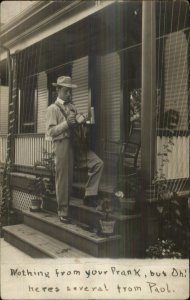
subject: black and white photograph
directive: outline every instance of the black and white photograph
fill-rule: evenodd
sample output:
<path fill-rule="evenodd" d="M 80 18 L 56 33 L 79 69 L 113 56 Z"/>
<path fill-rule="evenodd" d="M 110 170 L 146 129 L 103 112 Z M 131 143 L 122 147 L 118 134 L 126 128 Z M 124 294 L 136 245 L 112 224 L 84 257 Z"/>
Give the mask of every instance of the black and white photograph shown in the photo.
<path fill-rule="evenodd" d="M 2 299 L 186 299 L 189 295 L 190 208 L 190 83 L 189 66 L 190 8 L 187 0 L 64 0 L 42 1 L 2 1 L 0 9 L 0 204 L 1 295 Z"/>

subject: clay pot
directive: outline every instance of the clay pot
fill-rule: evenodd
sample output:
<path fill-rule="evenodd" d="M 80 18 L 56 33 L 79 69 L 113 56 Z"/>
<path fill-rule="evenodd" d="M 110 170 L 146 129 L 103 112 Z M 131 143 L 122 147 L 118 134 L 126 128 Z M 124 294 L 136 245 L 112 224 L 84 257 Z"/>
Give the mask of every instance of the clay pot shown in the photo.
<path fill-rule="evenodd" d="M 41 210 L 41 206 L 42 202 L 40 199 L 33 199 L 32 198 L 31 203 L 30 211 L 37 212 Z"/>
<path fill-rule="evenodd" d="M 110 235 L 114 233 L 115 221 L 116 220 L 100 220 L 101 232 L 102 234 L 106 235 Z"/>

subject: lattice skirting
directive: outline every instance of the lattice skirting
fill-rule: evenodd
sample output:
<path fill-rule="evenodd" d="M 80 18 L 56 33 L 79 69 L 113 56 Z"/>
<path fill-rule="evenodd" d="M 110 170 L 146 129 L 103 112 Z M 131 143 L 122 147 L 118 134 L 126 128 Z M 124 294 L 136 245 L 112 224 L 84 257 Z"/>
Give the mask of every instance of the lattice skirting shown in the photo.
<path fill-rule="evenodd" d="M 13 208 L 23 211 L 24 210 L 28 210 L 30 208 L 31 204 L 31 200 L 34 196 L 31 194 L 18 190 L 13 190 Z"/>

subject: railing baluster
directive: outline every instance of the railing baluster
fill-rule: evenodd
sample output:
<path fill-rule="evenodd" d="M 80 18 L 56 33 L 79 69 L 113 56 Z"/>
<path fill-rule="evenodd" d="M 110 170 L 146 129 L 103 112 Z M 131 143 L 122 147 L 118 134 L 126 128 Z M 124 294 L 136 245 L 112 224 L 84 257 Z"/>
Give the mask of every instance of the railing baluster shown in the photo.
<path fill-rule="evenodd" d="M 15 164 L 23 166 L 33 166 L 36 161 L 42 159 L 44 149 L 49 152 L 52 152 L 52 143 L 45 141 L 45 138 L 43 134 L 32 134 L 24 135 L 15 135 Z M 168 155 L 169 162 L 164 164 L 163 170 L 167 179 L 188 178 L 189 176 L 189 136 L 174 136 L 173 139 L 174 145 L 170 147 L 172 153 L 169 152 Z M 0 159 L 2 163 L 5 163 L 6 158 L 7 138 L 6 136 L 0 136 L 0 148 L 1 146 L 0 155 Z M 161 137 L 157 136 L 157 153 L 162 151 L 163 145 L 168 144 L 168 137 Z M 157 158 L 157 170 L 159 169 L 160 163 L 160 155 Z"/>

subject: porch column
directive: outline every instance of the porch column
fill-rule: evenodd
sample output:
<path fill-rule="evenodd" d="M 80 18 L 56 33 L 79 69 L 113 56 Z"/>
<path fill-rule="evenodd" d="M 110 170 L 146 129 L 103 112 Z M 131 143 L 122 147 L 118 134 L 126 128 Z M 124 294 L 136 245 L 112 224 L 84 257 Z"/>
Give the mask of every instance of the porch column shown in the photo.
<path fill-rule="evenodd" d="M 142 177 L 144 181 L 144 186 L 145 188 L 151 185 L 152 180 L 154 176 L 155 167 L 156 133 L 156 20 L 155 5 L 155 1 L 143 1 L 142 8 L 142 97 L 141 120 L 141 138 L 142 160 Z"/>
<path fill-rule="evenodd" d="M 12 171 L 14 169 L 15 155 L 15 139 L 14 135 L 16 132 L 16 118 L 17 120 L 16 111 L 17 92 L 17 56 L 16 52 L 13 56 L 12 54 L 12 70 L 13 68 L 12 75 L 12 99 L 9 111 L 10 118 L 10 122 L 9 126 L 11 137 L 11 167 Z"/>
<path fill-rule="evenodd" d="M 12 206 L 12 202 L 11 179 L 11 172 L 13 167 L 14 159 L 14 136 L 15 114 L 15 109 L 16 91 L 17 93 L 16 86 L 16 60 L 15 55 L 11 57 L 9 49 L 5 48 L 7 52 L 7 57 L 9 76 L 9 97 L 8 120 L 8 128 L 7 145 L 7 149 L 6 162 L 4 167 L 3 176 L 3 180 L 2 203 L 2 215 L 3 219 L 2 224 L 5 225 L 9 224 L 12 212 L 11 210 Z"/>

